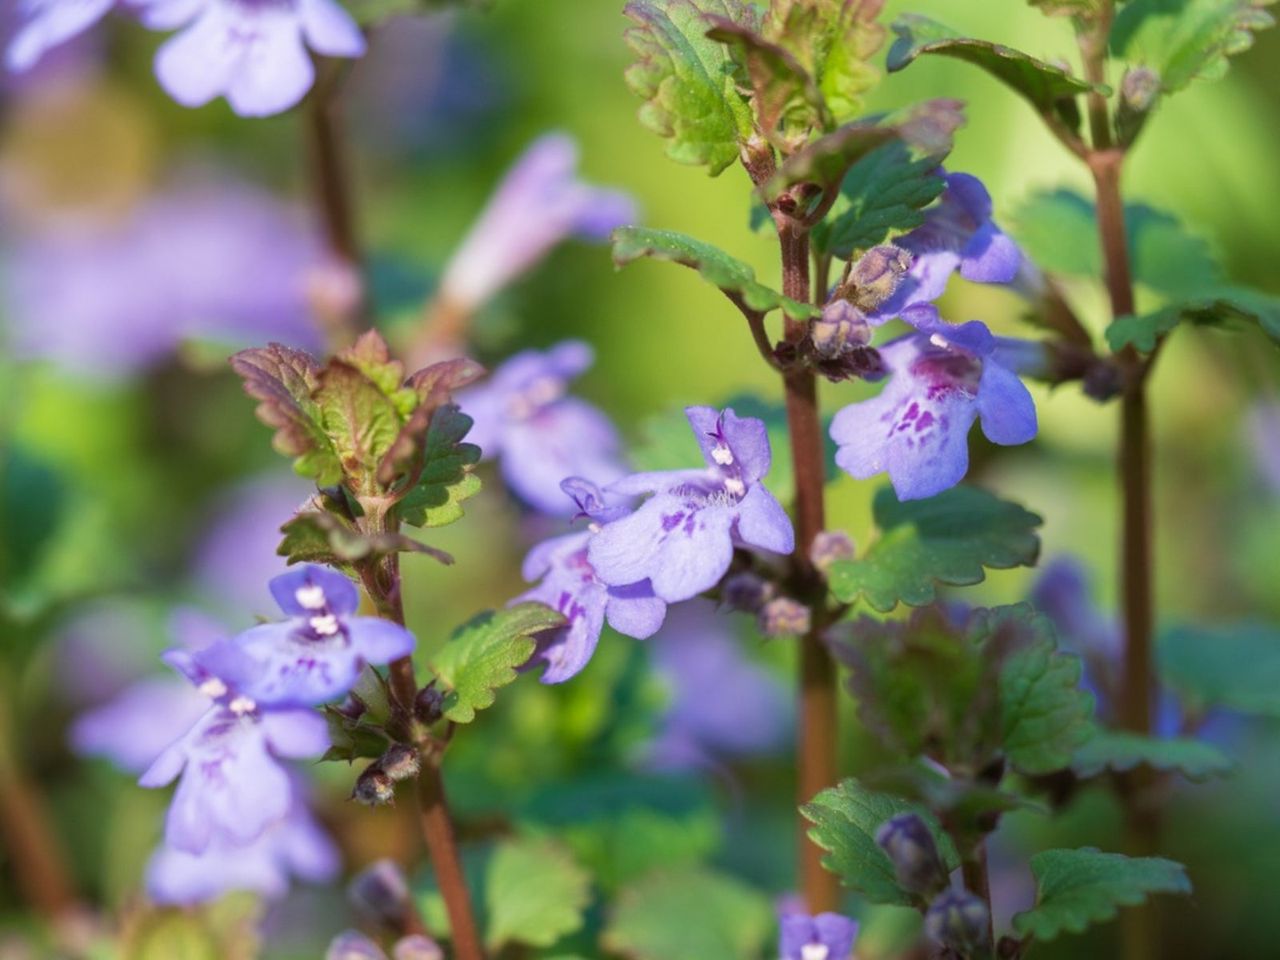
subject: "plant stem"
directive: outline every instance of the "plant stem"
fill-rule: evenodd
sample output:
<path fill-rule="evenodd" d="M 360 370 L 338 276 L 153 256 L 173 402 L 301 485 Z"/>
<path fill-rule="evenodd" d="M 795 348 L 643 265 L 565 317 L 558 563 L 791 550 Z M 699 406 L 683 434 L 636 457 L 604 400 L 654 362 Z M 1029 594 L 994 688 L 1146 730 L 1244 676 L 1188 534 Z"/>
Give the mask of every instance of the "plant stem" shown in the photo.
<path fill-rule="evenodd" d="M 792 369 L 784 376 L 786 411 L 795 479 L 796 546 L 795 562 L 813 614 L 811 631 L 800 642 L 800 719 L 798 731 L 798 803 L 805 804 L 817 793 L 835 783 L 837 752 L 836 666 L 820 638 L 825 604 L 825 585 L 810 561 L 809 552 L 814 539 L 824 528 L 824 494 L 825 474 L 822 433 L 817 402 L 817 383 L 812 370 Z M 799 843 L 801 888 L 809 910 L 814 913 L 836 910 L 839 894 L 836 878 L 821 866 L 822 851 L 808 839 L 801 820 Z M 803 228 L 785 220 L 779 226 L 784 294 L 802 303 L 810 299 L 809 237 Z M 803 338 L 808 327 L 805 321 L 787 317 L 784 337 L 793 344 Z"/>
<path fill-rule="evenodd" d="M 993 909 L 990 886 L 986 843 L 985 839 L 980 839 L 970 854 L 963 859 L 961 865 L 962 876 L 965 888 L 982 899 L 988 905 L 987 926 L 987 941 L 989 945 L 994 945 Z"/>

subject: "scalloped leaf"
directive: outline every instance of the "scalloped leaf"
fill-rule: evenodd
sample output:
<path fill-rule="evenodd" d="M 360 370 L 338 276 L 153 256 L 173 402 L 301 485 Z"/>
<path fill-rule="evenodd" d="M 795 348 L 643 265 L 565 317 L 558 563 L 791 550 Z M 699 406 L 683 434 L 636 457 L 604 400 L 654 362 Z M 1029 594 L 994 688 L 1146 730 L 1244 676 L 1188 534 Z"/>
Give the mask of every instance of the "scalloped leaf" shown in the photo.
<path fill-rule="evenodd" d="M 1130 0 L 1117 13 L 1110 35 L 1110 48 L 1115 56 L 1147 67 L 1157 72 L 1166 93 L 1183 89 L 1196 79 L 1216 80 L 1227 74 L 1229 57 L 1243 52 L 1253 45 L 1255 32 L 1273 26 L 1276 20 L 1265 8 L 1276 0 Z"/>
<path fill-rule="evenodd" d="M 447 565 L 454 561 L 448 553 L 429 546 L 400 533 L 388 532 L 377 534 L 363 533 L 341 518 L 323 510 L 309 510 L 297 514 L 280 528 L 284 536 L 277 550 L 278 554 L 287 558 L 290 564 L 304 562 L 342 566 L 395 553 L 409 552 L 426 554 Z"/>
<path fill-rule="evenodd" d="M 708 37 L 726 45 L 731 51 L 742 72 L 748 79 L 753 92 L 752 101 L 759 129 L 767 136 L 794 131 L 803 137 L 809 128 L 816 126 L 825 128 L 831 125 L 830 114 L 822 94 L 812 76 L 787 48 L 768 41 L 748 26 L 720 17 L 710 17 L 713 28 L 707 32 Z"/>
<path fill-rule="evenodd" d="M 566 621 L 561 614 L 539 603 L 523 603 L 503 609 L 480 614 L 464 625 L 430 658 L 430 668 L 445 690 L 444 717 L 454 722 L 467 723 L 474 720 L 477 711 L 491 706 L 496 700 L 496 690 L 515 681 L 518 675 L 517 670 L 529 660 L 535 649 L 535 634 L 563 626 Z"/>
<path fill-rule="evenodd" d="M 1118 352 L 1129 345 L 1142 352 L 1152 352 L 1159 341 L 1184 322 L 1202 326 L 1215 326 L 1234 321 L 1258 325 L 1273 338 L 1280 339 L 1280 298 L 1247 289 L 1226 287 L 1208 296 L 1170 305 L 1143 316 L 1118 317 L 1106 328 L 1106 336 L 1111 349 Z"/>
<path fill-rule="evenodd" d="M 1035 564 L 1041 544 L 1035 530 L 1043 522 L 1039 516 L 1013 503 L 1004 501 L 977 487 L 960 486 L 925 500 L 899 501 L 890 486 L 881 488 L 874 494 L 873 515 L 881 535 L 860 558 L 835 564 L 829 574 L 830 589 L 839 600 L 851 603 L 863 599 L 875 609 L 886 613 L 900 602 L 917 607 L 934 601 L 937 584 L 972 585 L 985 579 L 985 568 L 1002 569 Z"/>
<path fill-rule="evenodd" d="M 875 839 L 876 832 L 884 822 L 901 813 L 914 813 L 920 816 L 932 833 L 941 858 L 949 871 L 959 866 L 959 856 L 951 839 L 942 829 L 935 816 L 925 807 L 890 794 L 871 790 L 854 779 L 845 779 L 838 786 L 824 790 L 801 808 L 801 814 L 814 825 L 808 831 L 809 838 L 827 853 L 822 860 L 824 867 L 839 876 L 844 886 L 864 896 L 873 903 L 912 906 L 920 905 L 919 897 L 902 888 L 898 883 L 894 865 Z"/>
<path fill-rule="evenodd" d="M 481 458 L 480 447 L 462 441 L 474 422 L 454 404 L 445 404 L 432 411 L 422 451 L 421 468 L 411 488 L 395 505 L 395 513 L 403 522 L 420 527 L 437 527 L 453 522 L 463 516 L 462 503 L 479 492 L 481 485 L 480 478 L 471 471 Z"/>
<path fill-rule="evenodd" d="M 818 315 L 819 309 L 784 296 L 757 281 L 753 269 L 747 264 L 709 244 L 677 232 L 640 227 L 621 227 L 612 233 L 614 262 L 619 268 L 643 258 L 665 260 L 686 266 L 697 271 L 702 278 L 718 288 L 739 308 L 764 313 L 780 308 L 790 316 L 800 318 Z"/>
<path fill-rule="evenodd" d="M 1013 916 L 1013 927 L 1020 936 L 1034 936 L 1037 941 L 1049 941 L 1064 933 L 1080 933 L 1092 925 L 1113 919 L 1121 906 L 1138 906 L 1155 893 L 1190 894 L 1192 888 L 1182 865 L 1170 860 L 1154 857 L 1132 858 L 1091 848 L 1047 850 L 1035 855 L 1029 861 L 1038 886 L 1036 907 Z"/>
<path fill-rule="evenodd" d="M 1076 753 L 1071 763 L 1072 769 L 1085 778 L 1095 776 L 1105 770 L 1123 773 L 1142 765 L 1165 772 L 1176 772 L 1193 781 L 1201 781 L 1229 774 L 1235 767 L 1234 761 L 1212 744 L 1190 738 L 1161 738 L 1145 736 L 1127 731 L 1098 729 Z"/>
<path fill-rule="evenodd" d="M 580 929 L 584 922 L 584 913 L 591 900 L 591 877 L 563 846 L 549 839 L 516 838 L 498 843 L 486 868 L 484 896 L 486 919 L 485 945 L 494 952 L 506 944 L 517 943 L 538 947 L 550 947 L 563 937 Z"/>
<path fill-rule="evenodd" d="M 1103 0 L 1028 0 L 1029 4 L 1050 16 L 1071 16 L 1089 20 L 1102 10 Z"/>
<path fill-rule="evenodd" d="M 624 14 L 636 24 L 625 32 L 625 39 L 638 58 L 625 74 L 628 87 L 645 101 L 640 112 L 641 124 L 669 140 L 666 153 L 675 162 L 707 166 L 711 175 L 717 175 L 739 158 L 740 147 L 752 134 L 751 109 L 737 87 L 737 67 L 725 46 L 705 35 L 713 25 L 707 18 L 710 14 L 753 28 L 759 24 L 753 8 L 733 0 L 635 0 L 624 7 Z"/>

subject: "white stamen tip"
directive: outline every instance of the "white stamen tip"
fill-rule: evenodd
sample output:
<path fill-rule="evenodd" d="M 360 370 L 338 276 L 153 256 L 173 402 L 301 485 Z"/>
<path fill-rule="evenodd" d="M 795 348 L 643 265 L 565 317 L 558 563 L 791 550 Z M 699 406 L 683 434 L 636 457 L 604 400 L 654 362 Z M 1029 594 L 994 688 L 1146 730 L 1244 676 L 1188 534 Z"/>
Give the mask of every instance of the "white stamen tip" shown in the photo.
<path fill-rule="evenodd" d="M 712 450 L 712 458 L 718 465 L 725 466 L 731 465 L 734 461 L 734 457 L 732 452 L 728 446 L 724 444 L 717 444 Z"/>
<path fill-rule="evenodd" d="M 829 953 L 829 949 L 826 945 L 820 944 L 807 944 L 802 946 L 801 951 L 801 960 L 827 960 Z"/>
<path fill-rule="evenodd" d="M 256 709 L 256 702 L 248 697 L 242 695 L 236 697 L 228 704 L 228 708 L 235 714 L 239 716 L 252 712 Z"/>
<path fill-rule="evenodd" d="M 323 609 L 327 602 L 323 588 L 314 584 L 308 584 L 296 590 L 295 599 L 304 609 L 315 610 Z"/>
<path fill-rule="evenodd" d="M 940 333 L 933 333 L 930 337 L 930 343 L 940 348 L 946 348 L 950 346 L 949 342 Z"/>
<path fill-rule="evenodd" d="M 217 677 L 211 677 L 200 684 L 197 689 L 202 694 L 212 699 L 217 699 L 223 696 L 228 692 L 225 683 Z"/>
<path fill-rule="evenodd" d="M 741 479 L 734 477 L 725 478 L 724 484 L 726 491 L 735 496 L 739 496 L 745 492 L 745 484 Z"/>
<path fill-rule="evenodd" d="M 314 617 L 309 620 L 309 624 L 312 630 L 317 634 L 323 636 L 332 636 L 338 633 L 339 629 L 338 621 L 334 615 L 330 614 Z"/>
<path fill-rule="evenodd" d="M 597 522 L 593 521 L 587 525 L 588 531 L 593 534 L 599 533 L 603 526 Z"/>

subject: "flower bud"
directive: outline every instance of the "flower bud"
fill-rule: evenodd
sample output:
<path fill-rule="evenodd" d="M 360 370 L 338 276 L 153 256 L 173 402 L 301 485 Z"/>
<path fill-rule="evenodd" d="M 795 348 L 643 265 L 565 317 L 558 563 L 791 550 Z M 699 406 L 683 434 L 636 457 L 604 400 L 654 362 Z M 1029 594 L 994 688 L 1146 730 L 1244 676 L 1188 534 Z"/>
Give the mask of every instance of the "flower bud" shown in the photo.
<path fill-rule="evenodd" d="M 441 948 L 433 941 L 424 936 L 414 935 L 403 938 L 395 944 L 392 953 L 392 960 L 444 960 L 444 954 Z"/>
<path fill-rule="evenodd" d="M 1139 66 L 1129 69 L 1123 76 L 1120 87 L 1120 100 L 1116 115 L 1115 122 L 1118 138 L 1122 144 L 1129 145 L 1135 141 L 1156 104 L 1161 90 L 1161 81 L 1159 75 L 1148 68 Z"/>
<path fill-rule="evenodd" d="M 810 547 L 809 556 L 815 568 L 825 575 L 836 562 L 854 559 L 855 554 L 854 542 L 846 532 L 838 530 L 819 532 Z"/>
<path fill-rule="evenodd" d="M 892 862 L 899 885 L 910 892 L 925 895 L 931 895 L 945 889 L 948 883 L 948 874 L 940 858 L 932 835 L 924 821 L 917 814 L 905 813 L 896 816 L 882 824 L 876 834 L 876 841 Z"/>
<path fill-rule="evenodd" d="M 721 601 L 732 610 L 749 613 L 757 613 L 773 597 L 775 588 L 772 584 L 754 573 L 748 572 L 740 572 L 727 577 L 721 585 Z"/>
<path fill-rule="evenodd" d="M 758 624 L 763 636 L 770 638 L 800 636 L 808 633 L 811 623 L 811 615 L 809 609 L 792 598 L 781 596 L 768 601 L 758 612 Z"/>
<path fill-rule="evenodd" d="M 377 762 L 368 766 L 358 777 L 352 792 L 351 798 L 365 805 L 374 806 L 390 804 L 394 801 L 395 782 L 383 771 Z"/>
<path fill-rule="evenodd" d="M 874 247 L 866 251 L 860 259 L 853 264 L 845 289 L 850 289 L 852 304 L 865 311 L 873 310 L 891 297 L 901 283 L 912 263 L 912 257 L 906 250 L 887 244 Z"/>
<path fill-rule="evenodd" d="M 372 863 L 353 878 L 347 888 L 348 899 L 359 913 L 370 922 L 397 932 L 404 930 L 409 911 L 413 909 L 409 887 L 401 869 L 393 860 L 383 858 Z"/>
<path fill-rule="evenodd" d="M 339 704 L 331 708 L 337 713 L 350 720 L 358 720 L 368 711 L 368 706 L 361 697 L 352 692 Z"/>
<path fill-rule="evenodd" d="M 862 346 L 869 342 L 871 337 L 870 327 L 863 313 L 846 300 L 834 300 L 824 307 L 820 318 L 811 322 L 809 335 L 815 352 L 818 356 L 829 359 L 839 357 L 852 348 Z"/>
<path fill-rule="evenodd" d="M 417 749 L 405 744 L 395 743 L 385 752 L 378 762 L 383 771 L 391 780 L 396 782 L 416 777 L 419 771 L 419 755 Z"/>
<path fill-rule="evenodd" d="M 332 940 L 325 954 L 324 960 L 386 960 L 385 955 L 378 945 L 362 934 L 353 930 L 348 930 L 340 934 Z"/>
<path fill-rule="evenodd" d="M 414 709 L 416 718 L 424 724 L 431 725 L 443 718 L 445 694 L 433 681 L 418 692 L 415 698 Z"/>
<path fill-rule="evenodd" d="M 980 898 L 966 890 L 947 890 L 931 903 L 925 916 L 924 926 L 926 935 L 933 941 L 962 953 L 980 949 L 988 946 L 989 911 L 986 903 Z"/>

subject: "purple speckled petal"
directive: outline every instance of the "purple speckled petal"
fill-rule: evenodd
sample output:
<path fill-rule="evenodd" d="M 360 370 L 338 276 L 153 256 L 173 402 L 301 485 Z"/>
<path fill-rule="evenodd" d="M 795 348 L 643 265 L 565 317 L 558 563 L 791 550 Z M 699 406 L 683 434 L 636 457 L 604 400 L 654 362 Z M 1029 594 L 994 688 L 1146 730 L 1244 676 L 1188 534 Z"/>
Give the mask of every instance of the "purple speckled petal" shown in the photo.
<path fill-rule="evenodd" d="M 355 617 L 345 621 L 352 645 L 367 663 L 379 666 L 412 654 L 416 644 L 414 635 L 405 628 L 388 620 L 371 617 Z"/>
<path fill-rule="evenodd" d="M 547 573 L 557 561 L 585 548 L 590 535 L 586 532 L 569 534 L 544 541 L 533 548 L 527 555 L 522 566 L 522 576 L 526 581 L 533 582 Z"/>
<path fill-rule="evenodd" d="M 574 577 L 571 572 L 561 576 L 551 576 L 540 586 L 518 598 L 517 602 L 533 600 L 542 602 L 565 615 L 569 622 L 566 626 L 540 635 L 536 652 L 531 662 L 547 664 L 540 681 L 549 684 L 564 682 L 579 673 L 590 660 L 598 643 L 604 621 L 607 592 L 603 584 Z"/>
<path fill-rule="evenodd" d="M 740 417 L 730 408 L 722 412 L 707 406 L 686 407 L 685 412 L 708 466 L 725 465 L 724 457 L 731 457 L 727 464 L 736 466 L 741 470 L 742 478 L 747 484 L 754 484 L 768 473 L 771 463 L 771 451 L 767 430 L 763 421 L 757 418 Z"/>
<path fill-rule="evenodd" d="M 344 575 L 325 567 L 313 564 L 305 564 L 270 580 L 269 589 L 282 611 L 291 616 L 308 616 L 323 607 L 336 616 L 345 616 L 353 613 L 359 608 L 359 593 L 354 583 Z M 317 587 L 322 594 L 318 603 L 312 596 Z M 307 599 L 311 606 L 304 605 L 302 599 Z"/>
<path fill-rule="evenodd" d="M 933 496 L 956 485 L 963 479 L 968 467 L 968 433 L 978 413 L 973 398 L 953 391 L 927 403 L 922 397 L 919 404 L 920 412 L 910 426 L 894 436 L 887 451 L 886 465 L 890 479 L 900 500 L 922 499 Z"/>
<path fill-rule="evenodd" d="M 234 642 L 255 663 L 236 680 L 235 689 L 260 704 L 274 706 L 313 706 L 338 698 L 352 689 L 363 666 L 363 658 L 353 643 L 341 633 L 325 638 L 313 638 L 304 634 L 297 621 L 259 625 L 239 635 Z"/>

